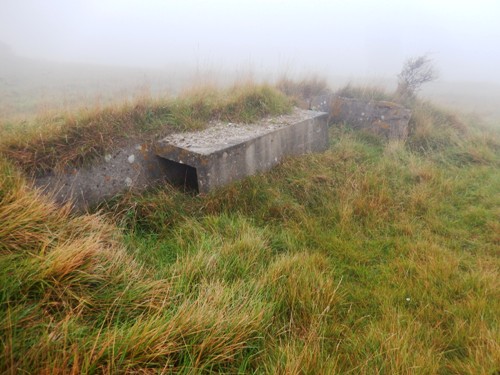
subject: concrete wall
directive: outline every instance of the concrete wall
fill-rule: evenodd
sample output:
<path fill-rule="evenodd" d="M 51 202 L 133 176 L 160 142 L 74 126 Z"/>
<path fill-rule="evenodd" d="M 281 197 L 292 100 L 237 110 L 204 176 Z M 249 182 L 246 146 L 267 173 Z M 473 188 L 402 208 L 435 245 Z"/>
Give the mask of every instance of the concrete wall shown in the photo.
<path fill-rule="evenodd" d="M 314 99 L 311 103 L 311 107 L 316 110 L 320 110 L 329 112 L 330 122 L 339 123 L 344 123 L 355 129 L 368 131 L 382 137 L 389 139 L 405 140 L 408 135 L 408 125 L 411 115 L 411 111 L 402 106 L 392 102 L 386 101 L 363 100 L 339 97 L 334 95 L 325 95 Z"/>
<path fill-rule="evenodd" d="M 164 167 L 162 161 L 155 155 L 151 144 L 134 142 L 112 154 L 106 155 L 89 167 L 71 170 L 64 173 L 47 175 L 35 179 L 34 184 L 38 187 L 53 195 L 56 201 L 60 203 L 72 201 L 76 209 L 81 210 L 90 205 L 94 205 L 104 200 L 112 197 L 128 189 L 137 189 L 141 190 L 162 182 L 164 178 Z"/>

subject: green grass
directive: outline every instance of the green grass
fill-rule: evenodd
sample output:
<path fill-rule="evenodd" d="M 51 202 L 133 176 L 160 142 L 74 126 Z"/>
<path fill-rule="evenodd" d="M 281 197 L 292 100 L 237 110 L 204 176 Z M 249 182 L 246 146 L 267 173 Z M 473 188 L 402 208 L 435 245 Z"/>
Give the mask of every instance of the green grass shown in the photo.
<path fill-rule="evenodd" d="M 18 169 L 5 160 L 0 163 L 0 223 L 0 264 L 0 373 L 180 373 L 435 374 L 492 374 L 500 371 L 500 219 L 500 137 L 497 131 L 457 121 L 456 117 L 420 101 L 415 104 L 412 134 L 407 143 L 382 141 L 370 135 L 332 126 L 330 149 L 324 153 L 288 159 L 268 173 L 254 176 L 204 196 L 190 196 L 168 187 L 141 194 L 125 194 L 102 206 L 95 215 L 76 215 L 59 208 L 26 185 Z"/>

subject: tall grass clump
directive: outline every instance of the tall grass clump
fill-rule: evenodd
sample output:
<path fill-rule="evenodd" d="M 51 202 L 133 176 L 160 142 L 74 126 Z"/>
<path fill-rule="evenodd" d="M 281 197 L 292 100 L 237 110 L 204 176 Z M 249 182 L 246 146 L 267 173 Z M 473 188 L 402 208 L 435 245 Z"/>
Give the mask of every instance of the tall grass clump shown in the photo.
<path fill-rule="evenodd" d="M 345 86 L 337 90 L 335 94 L 342 97 L 359 99 L 368 101 L 373 100 L 381 100 L 392 101 L 395 99 L 394 95 L 388 93 L 384 90 L 379 87 L 371 85 L 360 86 L 349 83 Z"/>
<path fill-rule="evenodd" d="M 142 265 L 125 251 L 118 229 L 97 215 L 72 216 L 67 208 L 61 209 L 28 186 L 17 171 L 2 158 L 0 178 L 0 282 L 0 335 L 1 339 L 0 368 L 1 373 L 102 373 L 158 371 L 175 371 L 188 368 L 203 370 L 231 372 L 243 364 L 242 354 L 253 352 L 259 343 L 265 309 L 253 300 L 248 291 L 234 285 L 227 285 L 216 280 L 197 286 L 197 293 L 182 293 L 174 274 L 155 278 L 153 270 Z"/>
<path fill-rule="evenodd" d="M 311 101 L 314 97 L 327 94 L 331 92 L 326 79 L 317 77 L 316 76 L 305 78 L 299 81 L 291 79 L 285 76 L 277 81 L 276 86 L 279 90 L 289 97 L 293 99 L 296 105 L 302 108 L 309 109 L 310 107 Z"/>
<path fill-rule="evenodd" d="M 493 126 L 484 124 L 476 120 L 466 121 L 457 114 L 428 102 L 416 99 L 411 106 L 412 114 L 409 125 L 410 136 L 407 142 L 407 147 L 415 152 L 428 155 L 444 164 L 463 165 L 474 165 L 478 166 L 487 165 L 498 165 L 498 153 L 500 146 L 498 135 L 498 129 Z"/>

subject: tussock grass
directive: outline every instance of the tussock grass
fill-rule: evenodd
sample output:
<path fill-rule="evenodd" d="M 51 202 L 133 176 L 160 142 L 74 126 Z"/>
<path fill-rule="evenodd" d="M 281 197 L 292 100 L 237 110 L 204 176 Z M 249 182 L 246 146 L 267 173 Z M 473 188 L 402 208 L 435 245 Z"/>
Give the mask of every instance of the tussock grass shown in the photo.
<path fill-rule="evenodd" d="M 353 98 L 365 100 L 369 101 L 370 100 L 390 101 L 394 101 L 396 98 L 394 94 L 387 93 L 386 91 L 376 86 L 370 85 L 360 86 L 349 83 L 335 92 L 336 95 L 348 98 Z"/>
<path fill-rule="evenodd" d="M 334 126 L 331 130 L 331 147 L 325 153 L 288 159 L 269 172 L 245 179 L 205 196 L 190 196 L 168 187 L 141 194 L 127 193 L 102 206 L 96 215 L 73 216 L 67 208 L 59 209 L 27 185 L 14 165 L 2 159 L 0 166 L 0 372 L 59 373 L 276 373 L 347 374 L 398 373 L 456 373 L 489 374 L 499 371 L 500 268 L 498 227 L 500 186 L 498 133 L 463 121 L 427 103 L 415 102 L 412 134 L 407 142 L 383 142 L 371 136 Z M 205 107 L 192 98 L 193 105 L 203 112 Z"/>
<path fill-rule="evenodd" d="M 287 96 L 292 98 L 297 106 L 306 109 L 310 109 L 310 102 L 314 97 L 327 94 L 331 92 L 326 79 L 315 76 L 304 78 L 301 81 L 293 80 L 285 76 L 277 81 L 276 87 Z"/>
<path fill-rule="evenodd" d="M 90 162 L 95 158 L 103 155 L 132 140 L 148 141 L 175 130 L 179 131 L 201 129 L 210 121 L 215 119 L 234 122 L 245 122 L 250 123 L 268 115 L 282 114 L 291 111 L 291 101 L 269 85 L 248 84 L 238 85 L 224 91 L 211 87 L 204 87 L 188 91 L 175 98 L 159 98 L 144 97 L 132 102 L 109 107 L 84 109 L 79 112 L 45 116 L 37 118 L 30 123 L 14 124 L 0 124 L 0 153 L 12 160 L 28 174 L 42 174 L 50 172 L 59 172 L 68 168 L 78 167 Z"/>
<path fill-rule="evenodd" d="M 48 200 L 29 188 L 16 171 L 2 159 L 0 214 L 3 224 L 0 231 L 0 280 L 2 287 L 0 298 L 1 337 L 0 370 L 7 373 L 19 370 L 38 373 L 96 372 L 101 373 L 144 371 L 149 367 L 172 371 L 186 366 L 201 369 L 223 369 L 244 353 L 261 340 L 259 336 L 266 310 L 248 292 L 233 284 L 222 283 L 216 279 L 209 283 L 196 283 L 197 294 L 188 294 L 183 288 L 183 281 L 174 272 L 168 277 L 157 279 L 152 271 L 127 254 L 115 227 L 96 215 L 72 216 L 67 208 L 61 210 Z M 239 240 L 241 251 L 252 245 L 253 237 Z M 232 254 L 227 267 L 237 260 Z"/>

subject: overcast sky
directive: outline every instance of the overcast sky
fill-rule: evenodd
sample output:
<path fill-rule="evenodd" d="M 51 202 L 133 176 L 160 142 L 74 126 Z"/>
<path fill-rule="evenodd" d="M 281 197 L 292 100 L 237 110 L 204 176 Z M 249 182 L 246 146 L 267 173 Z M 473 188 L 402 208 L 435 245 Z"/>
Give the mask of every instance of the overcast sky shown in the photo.
<path fill-rule="evenodd" d="M 494 81 L 500 83 L 500 0 L 390 0 L 372 1 L 350 0 L 287 0 L 215 0 L 209 1 L 189 0 L 0 0 L 0 40 L 8 44 L 20 55 L 52 60 L 157 67 L 172 63 L 202 66 L 280 70 L 308 70 L 346 76 L 392 76 L 397 73 L 406 57 L 427 54 L 433 58 L 444 80 Z"/>

